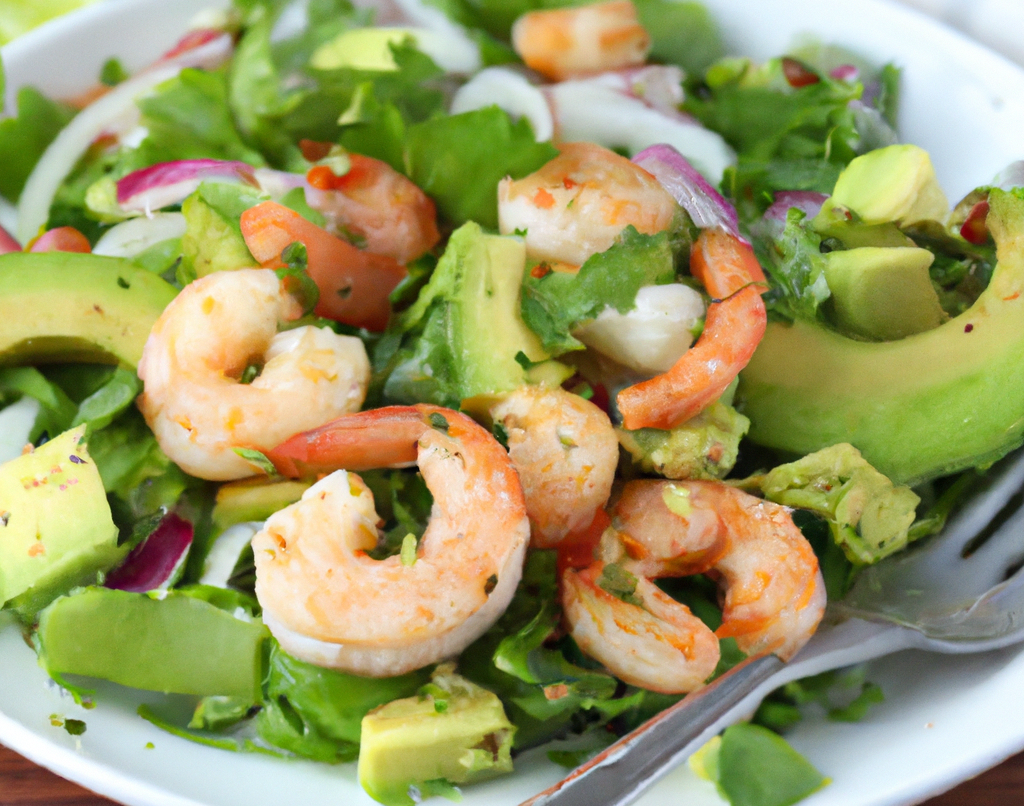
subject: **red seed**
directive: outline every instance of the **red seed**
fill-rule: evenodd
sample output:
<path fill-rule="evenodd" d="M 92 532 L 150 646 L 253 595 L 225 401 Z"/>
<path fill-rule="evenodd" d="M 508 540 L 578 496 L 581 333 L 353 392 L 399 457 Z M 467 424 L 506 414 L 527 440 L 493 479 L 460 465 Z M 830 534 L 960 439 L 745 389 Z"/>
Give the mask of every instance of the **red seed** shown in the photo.
<path fill-rule="evenodd" d="M 821 82 L 820 76 L 803 63 L 790 57 L 784 57 L 782 60 L 782 69 L 787 82 L 791 86 L 795 88 L 799 88 Z"/>
<path fill-rule="evenodd" d="M 989 203 L 987 199 L 978 202 L 972 207 L 960 229 L 961 236 L 970 243 L 977 245 L 983 245 L 988 241 L 989 235 L 986 223 L 987 216 L 989 209 Z"/>

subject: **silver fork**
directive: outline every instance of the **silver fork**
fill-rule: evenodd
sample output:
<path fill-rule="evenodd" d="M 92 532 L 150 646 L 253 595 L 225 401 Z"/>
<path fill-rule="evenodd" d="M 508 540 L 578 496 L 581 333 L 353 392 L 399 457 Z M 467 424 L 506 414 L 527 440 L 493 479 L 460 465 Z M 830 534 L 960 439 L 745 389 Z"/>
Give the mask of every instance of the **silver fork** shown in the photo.
<path fill-rule="evenodd" d="M 865 570 L 845 598 L 828 606 L 827 623 L 792 661 L 785 663 L 773 654 L 750 658 L 698 692 L 693 693 L 628 734 L 549 789 L 520 806 L 625 806 L 725 727 L 751 713 L 764 696 L 787 682 L 912 648 L 944 653 L 971 653 L 1001 648 L 1024 640 L 1024 459 L 1023 451 L 993 467 L 986 484 L 949 523 L 942 534 Z"/>

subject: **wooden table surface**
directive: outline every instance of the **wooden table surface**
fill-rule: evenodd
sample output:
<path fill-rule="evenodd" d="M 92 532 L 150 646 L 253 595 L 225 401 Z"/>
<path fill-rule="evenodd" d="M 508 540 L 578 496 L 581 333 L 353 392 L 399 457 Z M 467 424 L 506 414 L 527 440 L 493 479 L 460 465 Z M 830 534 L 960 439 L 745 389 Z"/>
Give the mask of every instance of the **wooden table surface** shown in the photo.
<path fill-rule="evenodd" d="M 99 797 L 36 766 L 12 751 L 0 746 L 0 806 L 111 806 L 111 801 Z M 927 806 L 1007 806 L 1024 802 L 1024 752 L 1016 757 L 941 796 L 927 802 Z"/>

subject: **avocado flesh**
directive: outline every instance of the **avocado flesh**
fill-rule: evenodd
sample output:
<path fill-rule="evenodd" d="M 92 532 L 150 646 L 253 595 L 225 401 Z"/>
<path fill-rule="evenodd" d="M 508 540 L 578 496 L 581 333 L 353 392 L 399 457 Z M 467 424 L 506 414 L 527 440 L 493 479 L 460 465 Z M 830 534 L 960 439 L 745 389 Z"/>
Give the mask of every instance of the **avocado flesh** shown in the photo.
<path fill-rule="evenodd" d="M 875 343 L 855 341 L 811 322 L 772 323 L 743 374 L 738 395 L 743 413 L 751 419 L 750 440 L 786 452 L 806 454 L 840 442 L 852 443 L 869 463 L 898 484 L 911 484 L 993 461 L 1024 442 L 1024 200 L 1010 193 L 992 190 L 987 223 L 997 245 L 997 264 L 990 284 L 970 309 L 936 328 L 896 341 Z"/>
<path fill-rule="evenodd" d="M 259 264 L 252 256 L 245 243 L 236 219 L 230 219 L 208 201 L 203 194 L 216 192 L 219 188 L 216 184 L 212 189 L 204 185 L 184 201 L 182 208 L 187 224 L 186 232 L 182 239 L 183 262 L 194 271 L 196 277 L 203 277 L 218 271 L 235 270 L 241 268 L 258 268 Z"/>
<path fill-rule="evenodd" d="M 153 324 L 177 292 L 169 283 L 123 259 L 65 252 L 29 253 L 16 252 L 0 255 L 0 297 L 6 310 L 15 314 L 0 318 L 0 364 L 31 364 L 49 361 L 82 361 L 121 364 L 132 368 L 136 367 Z"/>
<path fill-rule="evenodd" d="M 431 683 L 421 689 L 418 696 L 395 700 L 367 714 L 362 720 L 358 771 L 360 783 L 371 797 L 389 806 L 411 806 L 423 795 L 430 796 L 430 784 L 443 781 L 452 786 L 481 780 L 512 771 L 511 748 L 514 731 L 497 696 L 453 672 L 451 663 L 435 669 Z"/>
<path fill-rule="evenodd" d="M 945 316 L 928 271 L 935 257 L 928 250 L 916 247 L 860 247 L 852 249 L 831 252 L 826 255 L 825 278 L 832 293 L 828 303 L 840 329 L 849 334 L 871 340 L 890 341 L 933 329 L 942 323 Z"/>
<path fill-rule="evenodd" d="M 99 473 L 85 448 L 84 438 L 86 425 L 64 433 L 32 452 L 0 465 L 0 607 L 11 607 L 27 619 L 58 596 L 79 585 L 95 582 L 97 574 L 116 565 L 125 553 L 117 544 L 118 534 Z"/>

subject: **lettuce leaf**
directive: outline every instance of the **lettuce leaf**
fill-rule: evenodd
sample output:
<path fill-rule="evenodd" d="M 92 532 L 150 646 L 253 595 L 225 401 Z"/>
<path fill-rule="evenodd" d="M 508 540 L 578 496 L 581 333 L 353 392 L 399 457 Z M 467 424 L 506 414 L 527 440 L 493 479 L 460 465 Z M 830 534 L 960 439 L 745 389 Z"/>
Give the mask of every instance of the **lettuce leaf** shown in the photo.
<path fill-rule="evenodd" d="M 20 90 L 17 97 L 17 115 L 0 121 L 0 194 L 13 203 L 17 202 L 26 181 L 32 170 L 45 150 L 61 130 L 74 117 L 75 112 L 70 106 L 47 98 L 34 88 L 26 87 Z"/>
<path fill-rule="evenodd" d="M 637 293 L 642 287 L 673 282 L 675 275 L 672 251 L 667 233 L 645 236 L 629 225 L 609 249 L 588 259 L 576 274 L 530 270 L 524 278 L 522 293 L 521 312 L 523 320 L 540 338 L 545 350 L 554 355 L 585 348 L 583 344 L 570 334 L 575 326 L 595 318 L 609 305 L 624 314 L 634 307 Z"/>
<path fill-rule="evenodd" d="M 405 157 L 408 176 L 437 203 L 439 213 L 455 225 L 472 220 L 489 229 L 497 229 L 497 196 L 495 189 L 499 181 L 507 176 L 517 179 L 527 175 L 559 154 L 550 143 L 536 143 L 529 121 L 523 118 L 514 123 L 505 111 L 493 106 L 453 116 L 435 118 L 413 126 L 408 131 Z"/>
<path fill-rule="evenodd" d="M 762 223 L 754 228 L 754 247 L 759 260 L 771 281 L 771 288 L 763 297 L 767 309 L 772 318 L 787 321 L 802 319 L 810 321 L 825 320 L 822 304 L 832 295 L 825 277 L 826 258 L 821 250 L 822 237 L 804 225 L 805 213 L 794 207 L 789 210 L 785 224 L 781 232 Z"/>
<path fill-rule="evenodd" d="M 263 707 L 256 721 L 259 736 L 268 743 L 303 758 L 328 762 L 351 761 L 357 759 L 362 718 L 372 709 L 396 699 L 411 696 L 430 679 L 427 669 L 392 678 L 365 678 L 315 666 L 290 657 L 273 642 L 265 685 Z"/>

